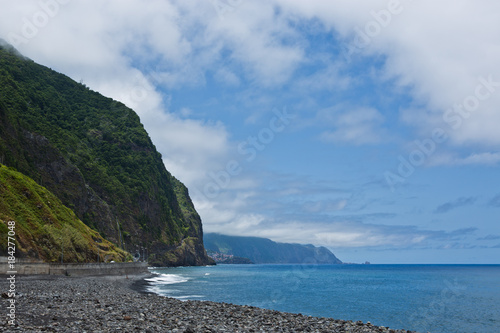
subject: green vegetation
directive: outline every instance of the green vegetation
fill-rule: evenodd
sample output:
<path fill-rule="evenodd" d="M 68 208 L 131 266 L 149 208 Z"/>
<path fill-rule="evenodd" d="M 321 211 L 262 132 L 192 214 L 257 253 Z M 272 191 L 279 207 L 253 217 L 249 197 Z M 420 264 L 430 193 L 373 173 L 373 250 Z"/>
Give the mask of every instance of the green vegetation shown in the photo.
<path fill-rule="evenodd" d="M 170 180 L 169 173 L 161 174 L 161 159 L 144 129 L 136 113 L 121 104 L 92 91 L 62 75 L 24 59 L 10 55 L 6 56 L 4 51 L 0 60 L 0 101 L 2 109 L 7 109 L 10 122 L 30 132 L 42 135 L 72 163 L 78 167 L 88 183 L 96 185 L 94 191 L 117 205 L 120 211 L 130 213 L 129 208 L 134 198 L 142 194 L 153 196 L 157 194 L 159 201 L 163 208 L 169 208 L 169 201 L 176 202 L 172 191 L 164 191 Z M 23 160 L 10 154 L 5 148 L 0 147 L 0 156 L 5 156 L 6 163 L 15 165 Z M 164 183 L 154 183 L 158 178 Z M 153 193 L 156 186 L 159 193 Z"/>
<path fill-rule="evenodd" d="M 186 264 L 206 264 L 209 260 L 203 248 L 201 221 L 190 200 L 186 188 L 165 169 L 161 156 L 156 150 L 136 113 L 122 104 L 99 94 L 65 76 L 21 56 L 11 48 L 0 45 L 0 162 L 28 176 L 51 191 L 87 225 L 111 241 L 132 252 L 141 247 L 147 247 L 155 265 L 167 265 L 184 260 L 164 255 L 168 252 L 175 256 L 184 239 L 189 237 L 195 239 L 191 248 L 186 250 L 192 259 Z"/>
<path fill-rule="evenodd" d="M 252 237 L 229 236 L 213 233 L 208 233 L 204 235 L 205 247 L 209 253 L 218 253 L 222 255 L 231 255 L 239 257 L 249 258 L 253 262 L 258 264 L 263 263 L 302 263 L 341 264 L 342 262 L 332 253 L 326 247 L 316 247 L 312 245 L 307 245 L 284 243 L 278 243 L 266 238 Z"/>
<path fill-rule="evenodd" d="M 16 257 L 33 257 L 49 262 L 60 262 L 62 252 L 65 262 L 96 262 L 103 259 L 119 261 L 126 259 L 127 253 L 101 237 L 98 232 L 92 230 L 76 217 L 73 211 L 63 205 L 59 199 L 49 191 L 35 183 L 32 179 L 0 164 L 0 234 L 7 235 L 9 221 L 15 222 Z M 7 255 L 7 237 L 1 237 L 0 242 L 0 254 Z"/>

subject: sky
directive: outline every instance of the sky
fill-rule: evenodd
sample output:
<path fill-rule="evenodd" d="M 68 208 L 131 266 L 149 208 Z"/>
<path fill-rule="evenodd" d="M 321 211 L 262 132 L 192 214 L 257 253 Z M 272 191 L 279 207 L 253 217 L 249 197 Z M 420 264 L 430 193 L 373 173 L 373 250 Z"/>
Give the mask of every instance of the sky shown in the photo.
<path fill-rule="evenodd" d="M 0 36 L 28 57 L 136 110 L 161 155 L 168 170 L 185 184 L 202 219 L 204 232 L 264 237 L 277 241 L 326 246 L 345 262 L 400 263 L 500 263 L 500 109 L 500 19 L 500 2 L 494 0 L 390 1 L 366 0 L 353 1 L 297 0 L 108 0 L 54 0 L 16 1 L 0 0 Z"/>

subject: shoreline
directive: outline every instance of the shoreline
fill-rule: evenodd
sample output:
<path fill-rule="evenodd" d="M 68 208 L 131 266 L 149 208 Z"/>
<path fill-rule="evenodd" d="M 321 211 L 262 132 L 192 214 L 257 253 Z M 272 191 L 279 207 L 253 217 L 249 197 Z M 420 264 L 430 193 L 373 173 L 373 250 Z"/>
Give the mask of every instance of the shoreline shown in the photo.
<path fill-rule="evenodd" d="M 7 299 L 3 298 L 0 325 L 0 331 L 38 332 L 42 330 L 57 332 L 180 332 L 348 332 L 406 333 L 411 331 L 393 329 L 374 326 L 368 323 L 346 321 L 329 318 L 314 317 L 259 308 L 251 306 L 205 301 L 182 301 L 172 298 L 161 296 L 146 290 L 149 282 L 144 280 L 154 274 L 147 273 L 138 275 L 120 276 L 96 276 L 74 277 L 42 275 L 34 276 L 18 276 L 16 282 L 16 326 L 7 325 Z M 0 281 L 0 292 L 4 293 L 9 286 L 5 275 Z"/>

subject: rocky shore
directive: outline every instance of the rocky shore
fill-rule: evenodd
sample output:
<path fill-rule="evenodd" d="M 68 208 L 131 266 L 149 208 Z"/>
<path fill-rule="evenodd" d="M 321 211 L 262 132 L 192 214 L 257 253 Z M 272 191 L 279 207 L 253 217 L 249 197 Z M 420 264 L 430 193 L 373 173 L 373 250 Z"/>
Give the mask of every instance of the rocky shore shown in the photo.
<path fill-rule="evenodd" d="M 0 332 L 392 332 L 411 332 L 374 326 L 368 323 L 345 321 L 328 318 L 320 318 L 262 309 L 253 307 L 203 301 L 181 301 L 144 292 L 144 276 L 112 277 L 23 276 L 16 279 L 16 326 L 10 326 L 7 320 L 7 308 L 9 301 L 7 297 L 8 283 L 4 275 L 0 283 L 0 290 L 2 294 L 0 326 Z"/>

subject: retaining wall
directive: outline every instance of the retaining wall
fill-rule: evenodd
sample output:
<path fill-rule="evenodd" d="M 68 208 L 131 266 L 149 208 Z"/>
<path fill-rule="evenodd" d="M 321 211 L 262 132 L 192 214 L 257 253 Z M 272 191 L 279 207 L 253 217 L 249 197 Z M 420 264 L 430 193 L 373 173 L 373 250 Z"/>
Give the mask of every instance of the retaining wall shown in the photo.
<path fill-rule="evenodd" d="M 0 257 L 0 274 L 5 274 L 9 271 L 16 271 L 16 275 L 64 275 L 75 276 L 98 275 L 120 275 L 144 273 L 148 272 L 147 268 L 148 264 L 144 262 L 116 263 L 75 263 L 61 264 L 40 262 L 29 260 L 17 259 L 14 265 L 14 269 L 9 268 L 7 257 Z"/>

